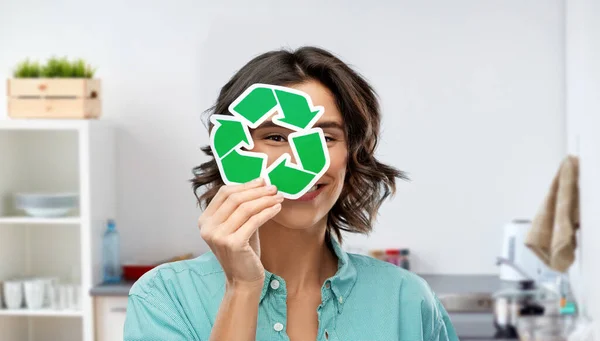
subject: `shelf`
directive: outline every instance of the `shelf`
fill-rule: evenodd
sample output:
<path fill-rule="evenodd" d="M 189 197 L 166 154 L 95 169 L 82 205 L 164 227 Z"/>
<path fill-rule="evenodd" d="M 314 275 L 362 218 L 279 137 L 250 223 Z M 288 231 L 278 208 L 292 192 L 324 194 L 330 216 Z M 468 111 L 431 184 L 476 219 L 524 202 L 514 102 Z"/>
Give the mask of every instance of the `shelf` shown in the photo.
<path fill-rule="evenodd" d="M 90 122 L 95 122 L 91 124 L 98 124 L 99 120 L 84 120 L 62 119 L 0 119 L 0 130 L 68 130 L 77 131 L 89 126 Z"/>
<path fill-rule="evenodd" d="M 115 130 L 110 120 L 88 120 L 0 119 L 0 279 L 37 275 L 47 277 L 56 277 L 62 283 L 77 277 L 82 292 L 88 293 L 93 283 L 101 282 L 102 240 L 106 220 L 116 217 L 116 159 Z M 29 340 L 94 341 L 94 321 L 92 296 L 81 294 L 81 309 L 65 310 L 45 308 L 37 310 L 23 309 L 0 309 L 0 340 Z M 27 216 L 24 212 L 18 211 L 10 201 L 15 192 L 38 192 L 49 193 L 66 191 L 79 193 L 79 207 L 67 216 L 58 218 L 39 218 Z"/>
<path fill-rule="evenodd" d="M 43 309 L 39 309 L 35 310 L 31 309 L 0 309 L 0 316 L 34 316 L 57 317 L 82 317 L 83 315 L 82 311 L 74 310 L 63 310 Z"/>
<path fill-rule="evenodd" d="M 40 225 L 80 225 L 81 221 L 80 217 L 71 217 L 49 218 L 43 218 L 23 216 L 10 216 L 6 217 L 0 217 L 0 224 L 17 224 Z"/>

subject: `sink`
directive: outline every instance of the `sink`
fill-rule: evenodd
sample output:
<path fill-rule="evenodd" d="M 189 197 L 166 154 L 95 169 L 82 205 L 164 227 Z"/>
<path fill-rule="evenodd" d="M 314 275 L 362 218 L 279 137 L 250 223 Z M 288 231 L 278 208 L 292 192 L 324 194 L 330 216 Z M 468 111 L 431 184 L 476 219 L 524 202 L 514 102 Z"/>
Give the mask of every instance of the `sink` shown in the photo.
<path fill-rule="evenodd" d="M 464 294 L 440 294 L 438 297 L 445 309 L 450 313 L 493 313 L 494 304 L 494 300 L 491 293 L 466 293 Z"/>

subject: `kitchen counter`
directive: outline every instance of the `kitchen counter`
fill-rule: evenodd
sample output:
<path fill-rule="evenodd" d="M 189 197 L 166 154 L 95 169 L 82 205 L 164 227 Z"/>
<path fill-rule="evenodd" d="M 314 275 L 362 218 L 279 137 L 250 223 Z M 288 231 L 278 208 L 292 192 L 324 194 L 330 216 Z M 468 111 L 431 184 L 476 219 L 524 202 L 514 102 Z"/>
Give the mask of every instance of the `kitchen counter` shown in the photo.
<path fill-rule="evenodd" d="M 96 286 L 90 290 L 90 296 L 128 296 L 129 291 L 134 283 L 133 281 L 124 281 L 119 283 L 113 284 L 101 284 Z"/>
<path fill-rule="evenodd" d="M 434 292 L 438 295 L 449 294 L 472 293 L 491 293 L 500 289 L 501 283 L 497 276 L 489 275 L 425 275 L 420 275 L 427 281 Z M 123 282 L 115 284 L 101 284 L 93 288 L 90 292 L 90 296 L 127 296 L 131 287 L 134 282 Z"/>
<path fill-rule="evenodd" d="M 426 280 L 433 291 L 439 296 L 445 294 L 483 293 L 492 293 L 499 290 L 503 284 L 496 275 L 434 275 L 420 274 L 421 277 Z"/>

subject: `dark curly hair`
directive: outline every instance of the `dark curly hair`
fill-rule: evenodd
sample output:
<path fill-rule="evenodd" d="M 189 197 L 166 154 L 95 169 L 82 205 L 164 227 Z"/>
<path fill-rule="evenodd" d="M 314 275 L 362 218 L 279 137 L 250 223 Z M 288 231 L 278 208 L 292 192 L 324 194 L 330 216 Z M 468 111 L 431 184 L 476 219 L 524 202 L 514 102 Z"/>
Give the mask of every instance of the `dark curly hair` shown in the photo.
<path fill-rule="evenodd" d="M 366 234 L 370 232 L 378 210 L 383 201 L 396 190 L 395 178 L 407 179 L 406 173 L 380 162 L 374 156 L 380 131 L 381 116 L 378 100 L 375 92 L 368 82 L 333 54 L 321 48 L 306 46 L 293 51 L 285 50 L 278 50 L 265 53 L 254 58 L 238 71 L 223 87 L 214 106 L 206 111 L 209 130 L 213 128 L 208 120 L 212 114 L 229 114 L 228 107 L 245 90 L 254 83 L 263 83 L 275 85 L 287 86 L 313 80 L 320 82 L 331 91 L 344 121 L 348 153 L 348 162 L 345 183 L 339 198 L 328 214 L 327 225 L 329 235 L 334 234 L 342 241 L 341 231 Z M 191 181 L 194 193 L 201 207 L 206 207 L 214 197 L 223 183 L 210 146 L 206 146 L 201 148 L 205 154 L 211 156 L 211 160 L 192 169 L 195 176 Z M 206 185 L 206 190 L 198 197 L 198 189 Z"/>

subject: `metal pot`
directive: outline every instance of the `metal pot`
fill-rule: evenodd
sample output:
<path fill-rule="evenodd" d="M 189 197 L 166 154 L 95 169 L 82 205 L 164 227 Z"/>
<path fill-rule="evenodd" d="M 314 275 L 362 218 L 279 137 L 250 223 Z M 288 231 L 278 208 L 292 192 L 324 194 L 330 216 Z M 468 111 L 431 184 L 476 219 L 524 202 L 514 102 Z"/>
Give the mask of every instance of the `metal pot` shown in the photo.
<path fill-rule="evenodd" d="M 538 291 L 535 288 L 535 283 L 532 281 L 520 281 L 518 289 L 507 290 L 494 294 L 494 324 L 497 330 L 497 337 L 510 338 L 518 338 L 517 330 L 519 317 L 525 315 L 540 315 L 544 313 L 544 308 L 540 305 L 536 303 L 535 299 Z"/>
<path fill-rule="evenodd" d="M 496 297 L 494 303 L 494 324 L 497 330 L 496 337 L 509 339 L 518 337 L 517 332 L 517 321 L 521 307 L 521 304 L 516 297 Z"/>

